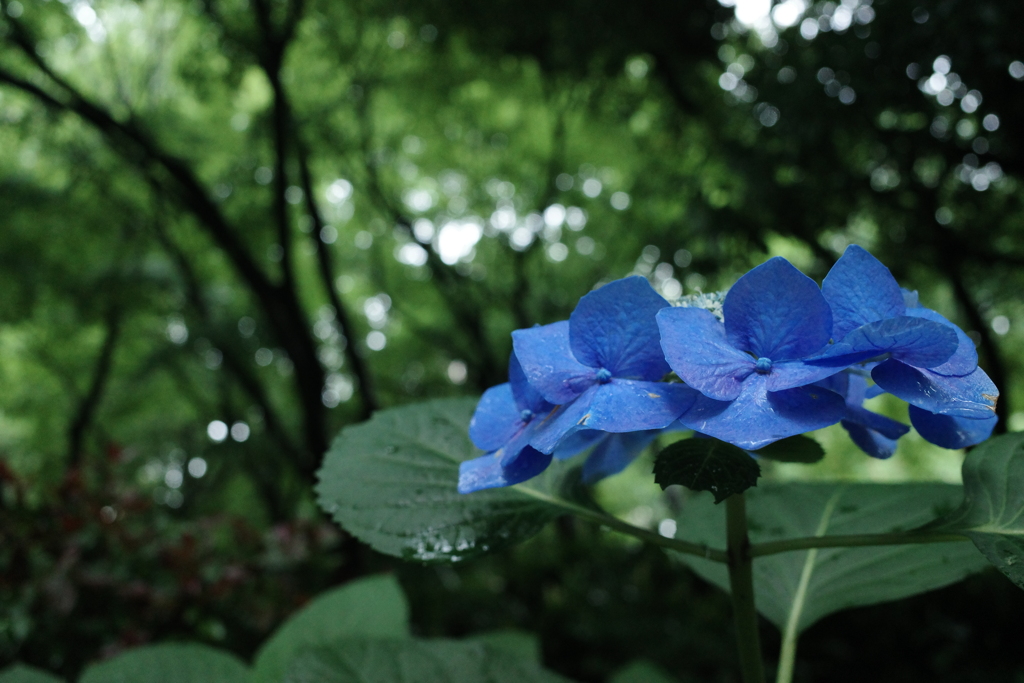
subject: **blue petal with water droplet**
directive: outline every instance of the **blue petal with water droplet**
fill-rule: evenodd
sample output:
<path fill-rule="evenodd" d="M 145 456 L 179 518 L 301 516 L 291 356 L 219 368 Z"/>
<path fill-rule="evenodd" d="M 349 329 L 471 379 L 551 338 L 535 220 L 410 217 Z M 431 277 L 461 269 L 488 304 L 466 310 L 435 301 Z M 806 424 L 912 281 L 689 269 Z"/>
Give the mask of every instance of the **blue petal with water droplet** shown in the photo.
<path fill-rule="evenodd" d="M 488 389 L 480 399 L 470 423 L 469 430 L 470 437 L 476 447 L 484 451 L 492 451 L 500 448 L 521 430 L 524 425 L 521 415 L 521 410 L 514 399 L 510 384 L 506 383 Z"/>
<path fill-rule="evenodd" d="M 886 391 L 927 412 L 966 418 L 986 419 L 994 415 L 999 393 L 995 385 L 981 368 L 961 377 L 947 377 L 926 369 L 914 368 L 893 358 L 878 365 L 871 373 L 876 383 Z"/>
<path fill-rule="evenodd" d="M 554 406 L 544 398 L 534 387 L 529 384 L 521 364 L 514 353 L 510 356 L 509 369 L 509 382 L 517 407 L 527 410 L 535 414 L 547 413 Z"/>
<path fill-rule="evenodd" d="M 525 481 L 543 472 L 551 462 L 551 455 L 542 453 L 527 446 L 510 462 L 503 464 L 495 454 L 489 454 L 460 463 L 458 489 L 459 493 L 468 493 L 485 489 L 509 486 Z"/>
<path fill-rule="evenodd" d="M 920 435 L 928 441 L 943 448 L 956 449 L 977 445 L 990 437 L 999 419 L 994 415 L 980 419 L 963 418 L 946 415 L 939 415 L 911 406 L 909 412 L 911 422 Z"/>
<path fill-rule="evenodd" d="M 572 403 L 558 407 L 549 418 L 538 424 L 530 445 L 544 452 L 553 452 L 562 440 L 581 430 L 596 430 L 619 433 L 664 428 L 671 424 L 692 405 L 699 393 L 690 387 L 681 384 L 648 382 L 614 379 L 606 384 L 594 385 Z"/>
<path fill-rule="evenodd" d="M 514 331 L 512 335 L 515 354 L 529 383 L 541 396 L 552 404 L 559 405 L 572 401 L 596 381 L 597 368 L 582 364 L 572 354 L 569 339 L 569 321 L 562 321 L 548 325 Z"/>

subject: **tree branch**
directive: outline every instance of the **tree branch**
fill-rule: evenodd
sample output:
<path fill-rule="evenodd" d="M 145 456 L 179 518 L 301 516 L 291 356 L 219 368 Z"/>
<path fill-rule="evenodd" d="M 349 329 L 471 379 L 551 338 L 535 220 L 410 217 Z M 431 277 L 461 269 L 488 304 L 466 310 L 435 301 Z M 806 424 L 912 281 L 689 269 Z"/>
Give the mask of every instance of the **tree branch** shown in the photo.
<path fill-rule="evenodd" d="M 77 468 L 82 464 L 83 454 L 83 443 L 86 432 L 95 415 L 112 369 L 114 352 L 120 335 L 121 325 L 121 311 L 111 306 L 106 317 L 106 334 L 95 364 L 93 375 L 86 393 L 80 400 L 75 415 L 68 428 L 68 442 L 69 464 L 70 468 Z"/>
<path fill-rule="evenodd" d="M 312 458 L 318 457 L 327 447 L 325 411 L 320 398 L 324 382 L 324 372 L 318 361 L 308 322 L 293 287 L 277 285 L 261 270 L 185 161 L 165 151 L 133 121 L 119 122 L 101 107 L 91 101 L 54 73 L 36 53 L 30 41 L 25 36 L 18 46 L 62 89 L 61 98 L 1 67 L 0 82 L 5 82 L 33 96 L 51 109 L 76 114 L 108 138 L 116 151 L 130 163 L 148 173 L 158 171 L 166 175 L 171 182 L 168 192 L 190 213 L 195 217 L 225 254 L 262 306 L 281 343 L 294 364 L 297 387 L 305 418 L 306 447 Z"/>
<path fill-rule="evenodd" d="M 246 364 L 242 363 L 234 352 L 232 345 L 219 338 L 212 321 L 212 316 L 204 298 L 194 269 L 186 256 L 159 224 L 155 224 L 155 231 L 157 239 L 173 259 L 184 282 L 187 300 L 201 317 L 214 344 L 222 352 L 224 365 L 235 377 L 243 389 L 262 411 L 268 432 L 292 461 L 297 462 L 301 460 L 301 453 L 288 434 L 262 386 Z"/>
<path fill-rule="evenodd" d="M 482 307 L 473 304 L 467 288 L 461 285 L 459 276 L 443 262 L 430 243 L 417 240 L 412 229 L 412 220 L 396 207 L 385 192 L 369 148 L 372 127 L 366 103 L 369 99 L 369 88 L 366 87 L 358 113 L 362 126 L 362 151 L 367 177 L 367 184 L 371 199 L 391 220 L 398 227 L 423 247 L 427 253 L 427 266 L 438 285 L 438 290 L 455 322 L 470 336 L 477 361 L 476 380 L 482 389 L 504 381 L 506 370 L 505 362 L 499 363 L 487 336 Z"/>
<path fill-rule="evenodd" d="M 335 285 L 334 269 L 329 246 L 323 241 L 322 234 L 325 224 L 314 195 L 314 189 L 308 161 L 308 154 L 296 130 L 296 153 L 307 210 L 313 222 L 311 238 L 315 242 L 318 267 L 329 301 L 334 309 L 339 331 L 346 340 L 345 353 L 360 388 L 362 403 L 361 418 L 366 419 L 380 407 L 368 365 L 357 345 L 353 327 L 347 309 L 341 300 Z"/>
<path fill-rule="evenodd" d="M 272 214 L 277 230 L 277 238 L 282 250 L 282 273 L 286 287 L 294 289 L 295 283 L 290 224 L 286 196 L 288 185 L 287 170 L 290 112 L 281 77 L 281 71 L 287 46 L 295 25 L 289 22 L 282 35 L 278 35 L 273 24 L 270 8 L 265 0 L 254 0 L 256 18 L 262 37 L 261 49 L 256 50 L 257 58 L 273 90 L 273 109 L 272 120 L 274 151 L 275 155 L 272 206 Z"/>

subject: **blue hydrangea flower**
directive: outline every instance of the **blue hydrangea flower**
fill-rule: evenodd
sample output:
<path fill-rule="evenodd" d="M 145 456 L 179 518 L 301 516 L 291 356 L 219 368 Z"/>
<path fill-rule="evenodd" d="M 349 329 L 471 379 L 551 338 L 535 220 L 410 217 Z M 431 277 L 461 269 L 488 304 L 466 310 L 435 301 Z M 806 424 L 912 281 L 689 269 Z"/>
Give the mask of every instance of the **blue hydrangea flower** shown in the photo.
<path fill-rule="evenodd" d="M 881 459 L 887 459 L 895 453 L 898 439 L 909 432 L 909 427 L 897 421 L 865 409 L 862 404 L 865 399 L 874 397 L 884 393 L 877 385 L 869 387 L 865 377 L 856 372 L 843 372 L 828 378 L 818 384 L 833 391 L 844 397 L 846 407 L 840 423 L 848 433 L 852 441 L 862 450 L 870 456 Z"/>
<path fill-rule="evenodd" d="M 860 246 L 851 245 L 824 278 L 821 290 L 833 313 L 833 344 L 817 360 L 823 363 L 830 361 L 837 365 L 848 365 L 887 354 L 896 359 L 924 368 L 935 367 L 949 360 L 958 349 L 957 334 L 947 326 L 921 316 L 914 316 L 908 313 L 903 293 L 887 268 Z"/>
<path fill-rule="evenodd" d="M 908 426 L 865 409 L 861 405 L 863 401 L 887 393 L 877 385 L 868 386 L 866 378 L 858 372 L 844 372 L 817 383 L 844 396 L 848 406 L 841 423 L 857 446 L 873 457 L 885 459 L 894 454 L 897 446 L 897 439 L 909 431 Z M 967 418 L 935 414 L 911 405 L 909 411 L 910 422 L 924 439 L 943 448 L 958 449 L 975 445 L 989 438 L 998 420 L 995 415 L 985 418 Z"/>
<path fill-rule="evenodd" d="M 669 431 L 687 429 L 676 422 L 665 429 L 620 433 L 611 433 L 594 430 L 584 430 L 578 431 L 561 441 L 552 454 L 556 460 L 568 459 L 588 449 L 593 449 L 584 462 L 582 474 L 582 482 L 589 484 L 620 472 L 624 469 L 661 434 Z"/>
<path fill-rule="evenodd" d="M 842 397 L 831 391 L 810 384 L 840 372 L 843 368 L 807 364 L 804 359 L 823 351 L 833 335 L 832 313 L 817 285 L 783 258 L 774 258 L 746 273 L 729 291 L 723 304 L 724 324 L 710 312 L 697 308 L 669 308 L 657 313 L 665 359 L 682 380 L 702 394 L 680 421 L 691 429 L 754 451 L 776 440 L 821 428 L 839 421 L 846 407 Z"/>
<path fill-rule="evenodd" d="M 832 309 L 837 343 L 809 362 L 847 366 L 870 359 L 881 360 L 871 371 L 872 378 L 878 386 L 926 412 L 959 418 L 989 420 L 994 413 L 999 390 L 977 365 L 978 357 L 973 343 L 962 330 L 936 312 L 917 305 L 908 306 L 905 295 L 887 268 L 865 250 L 855 245 L 848 248 L 826 277 L 822 286 L 822 293 Z M 916 304 L 916 297 L 910 296 L 910 304 Z"/>
<path fill-rule="evenodd" d="M 518 360 L 512 355 L 509 366 L 509 382 L 488 389 L 482 397 L 470 422 L 469 435 L 475 446 L 489 453 L 478 458 L 461 463 L 458 489 L 462 494 L 488 488 L 509 486 L 526 480 L 540 473 L 550 464 L 552 456 L 538 451 L 529 445 L 538 428 L 554 407 L 529 385 Z"/>
<path fill-rule="evenodd" d="M 683 384 L 659 382 L 670 371 L 660 349 L 656 313 L 669 305 L 643 277 L 631 277 L 610 283 L 584 296 L 567 321 L 513 332 L 514 349 L 530 384 L 545 400 L 558 406 L 535 432 L 529 443 L 541 453 L 552 453 L 562 440 L 581 430 L 620 433 L 662 429 L 672 423 L 693 404 L 697 392 Z"/>
<path fill-rule="evenodd" d="M 990 437 L 999 419 L 994 414 L 985 418 L 969 418 L 931 413 L 911 404 L 909 410 L 910 420 L 915 429 L 928 441 L 943 448 L 956 449 L 964 448 L 978 444 Z"/>

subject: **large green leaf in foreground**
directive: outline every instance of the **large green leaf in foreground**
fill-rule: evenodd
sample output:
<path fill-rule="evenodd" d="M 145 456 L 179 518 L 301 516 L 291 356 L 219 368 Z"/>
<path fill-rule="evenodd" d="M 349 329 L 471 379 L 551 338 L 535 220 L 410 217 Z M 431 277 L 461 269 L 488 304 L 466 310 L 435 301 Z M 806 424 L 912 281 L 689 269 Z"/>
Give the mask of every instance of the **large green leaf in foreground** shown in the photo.
<path fill-rule="evenodd" d="M 63 679 L 36 668 L 21 664 L 16 664 L 0 671 L 0 683 L 64 683 Z"/>
<path fill-rule="evenodd" d="M 754 558 L 754 569 L 757 610 L 783 630 L 791 619 L 798 633 L 826 615 L 848 608 L 899 599 L 953 583 L 985 567 L 985 561 L 967 541 L 933 544 L 817 549 L 789 552 Z M 917 528 L 957 505 L 962 487 L 943 484 L 764 484 L 746 492 L 751 542 L 757 543 L 809 536 L 892 532 Z M 719 547 L 725 546 L 725 516 L 723 506 L 713 506 L 709 495 L 694 496 L 677 517 L 677 538 Z M 726 566 L 697 557 L 677 555 L 700 575 L 727 591 L 729 584 Z"/>
<path fill-rule="evenodd" d="M 199 681 L 211 683 L 250 683 L 249 671 L 245 664 L 232 654 L 200 644 L 163 644 L 132 649 L 110 660 L 89 666 L 80 679 L 78 683 L 195 683 Z"/>
<path fill-rule="evenodd" d="M 963 466 L 964 496 L 961 506 L 940 523 L 939 528 L 966 533 L 986 558 L 1017 585 L 1024 588 L 1024 434 L 1016 433 L 992 438 L 968 453 Z"/>
<path fill-rule="evenodd" d="M 293 657 L 302 649 L 348 638 L 400 638 L 409 636 L 409 608 L 401 588 L 393 576 L 385 575 L 358 580 L 319 595 L 307 606 L 287 620 L 260 649 L 254 661 L 254 680 L 260 683 L 279 683 Z"/>
<path fill-rule="evenodd" d="M 568 683 L 567 679 L 543 669 L 535 662 L 480 643 L 437 640 L 404 640 L 394 641 L 377 640 L 373 641 L 343 641 L 330 646 L 308 650 L 295 659 L 283 683 Z"/>
<path fill-rule="evenodd" d="M 408 559 L 456 561 L 486 552 L 496 547 L 528 538 L 572 505 L 559 494 L 573 474 L 564 464 L 556 463 L 527 484 L 460 495 L 457 488 L 459 462 L 483 455 L 470 441 L 466 430 L 476 402 L 472 399 L 440 399 L 378 412 L 368 421 L 344 429 L 331 446 L 320 469 L 317 490 L 320 504 L 342 527 L 380 552 Z"/>

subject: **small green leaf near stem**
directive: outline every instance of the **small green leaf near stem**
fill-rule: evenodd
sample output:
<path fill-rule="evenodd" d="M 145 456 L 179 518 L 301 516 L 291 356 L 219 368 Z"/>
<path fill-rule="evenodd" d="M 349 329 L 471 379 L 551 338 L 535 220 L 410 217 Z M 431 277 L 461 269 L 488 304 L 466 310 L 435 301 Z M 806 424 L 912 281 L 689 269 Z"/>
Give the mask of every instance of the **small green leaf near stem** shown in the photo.
<path fill-rule="evenodd" d="M 710 491 L 714 496 L 716 504 L 755 485 L 761 473 L 758 463 L 746 452 L 732 444 L 711 438 L 690 438 L 670 444 L 658 454 L 654 467 L 655 481 L 664 489 L 673 484 L 680 484 L 694 491 Z"/>

